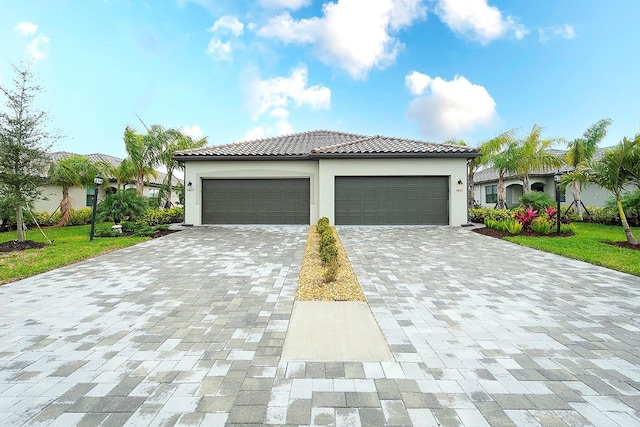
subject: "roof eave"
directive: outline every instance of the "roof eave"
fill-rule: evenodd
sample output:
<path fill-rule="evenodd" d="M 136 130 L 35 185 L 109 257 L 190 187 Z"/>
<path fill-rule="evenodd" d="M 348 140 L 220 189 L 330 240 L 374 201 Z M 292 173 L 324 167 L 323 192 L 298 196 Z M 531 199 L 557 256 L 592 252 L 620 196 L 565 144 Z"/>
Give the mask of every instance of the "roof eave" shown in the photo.
<path fill-rule="evenodd" d="M 362 158 L 370 159 L 379 158 L 461 158 L 472 159 L 480 156 L 480 153 L 432 153 L 424 152 L 426 153 L 406 152 L 379 152 L 375 153 L 312 153 L 310 157 L 315 158 L 351 159 Z"/>
<path fill-rule="evenodd" d="M 217 155 L 204 154 L 200 155 L 183 155 L 173 156 L 172 158 L 177 161 L 237 161 L 258 160 L 262 161 L 271 160 L 310 160 L 311 156 L 308 154 L 270 155 Z"/>

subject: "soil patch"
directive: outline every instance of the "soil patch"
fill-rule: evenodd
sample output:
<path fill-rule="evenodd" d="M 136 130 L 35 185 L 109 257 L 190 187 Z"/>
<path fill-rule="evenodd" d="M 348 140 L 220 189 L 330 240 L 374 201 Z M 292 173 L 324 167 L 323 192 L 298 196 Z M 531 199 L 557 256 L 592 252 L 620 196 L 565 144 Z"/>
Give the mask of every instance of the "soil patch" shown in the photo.
<path fill-rule="evenodd" d="M 38 249 L 47 245 L 41 242 L 36 242 L 31 240 L 19 241 L 13 240 L 1 243 L 0 244 L 0 252 L 6 252 L 21 251 L 29 249 Z"/>
<path fill-rule="evenodd" d="M 514 235 L 504 231 L 499 230 L 486 227 L 480 228 L 475 228 L 470 231 L 472 231 L 484 235 L 496 238 L 500 238 L 511 236 L 513 237 Z M 537 237 L 565 237 L 572 236 L 574 233 L 562 233 L 558 235 L 554 233 L 547 235 L 541 235 L 533 232 L 529 230 L 522 230 L 522 232 L 518 235 L 522 236 Z"/>
<path fill-rule="evenodd" d="M 640 250 L 640 245 L 634 245 L 629 243 L 625 241 L 626 242 L 605 242 L 610 245 L 628 249 L 635 250 Z"/>

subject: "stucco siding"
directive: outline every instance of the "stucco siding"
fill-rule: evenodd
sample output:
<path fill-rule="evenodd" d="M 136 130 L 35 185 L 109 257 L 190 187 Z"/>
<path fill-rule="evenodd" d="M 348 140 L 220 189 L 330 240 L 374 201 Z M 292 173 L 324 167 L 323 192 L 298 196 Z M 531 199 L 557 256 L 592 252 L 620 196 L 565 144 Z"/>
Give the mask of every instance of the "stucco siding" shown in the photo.
<path fill-rule="evenodd" d="M 319 164 L 320 186 L 319 213 L 320 217 L 326 216 L 334 224 L 335 200 L 335 176 L 449 176 L 449 187 L 450 191 L 449 204 L 449 225 L 458 226 L 467 222 L 466 193 L 466 159 L 456 158 L 408 158 L 398 159 L 392 158 L 388 159 L 321 159 Z M 459 179 L 463 181 L 461 186 L 457 184 Z"/>
<path fill-rule="evenodd" d="M 202 180 L 220 178 L 310 178 L 310 223 L 316 223 L 319 217 L 318 212 L 318 162 L 313 160 L 305 161 L 296 161 L 286 160 L 283 161 L 186 161 L 185 183 L 192 183 L 191 189 L 186 184 L 185 199 L 185 222 L 194 225 L 202 225 Z"/>

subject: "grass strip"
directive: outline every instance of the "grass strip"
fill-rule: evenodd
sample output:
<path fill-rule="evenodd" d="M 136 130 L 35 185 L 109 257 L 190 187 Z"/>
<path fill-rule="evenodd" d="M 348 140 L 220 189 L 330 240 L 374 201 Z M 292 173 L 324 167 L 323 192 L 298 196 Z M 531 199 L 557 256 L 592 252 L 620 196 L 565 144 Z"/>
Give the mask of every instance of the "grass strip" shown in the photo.
<path fill-rule="evenodd" d="M 626 241 L 625 235 L 621 226 L 608 226 L 600 224 L 575 222 L 574 225 L 576 229 L 574 236 L 564 237 L 540 237 L 518 236 L 505 237 L 504 239 L 518 244 L 594 264 L 633 275 L 640 276 L 640 250 L 636 250 L 617 247 L 606 243 L 607 242 Z M 640 229 L 634 227 L 633 232 L 637 237 Z"/>
<path fill-rule="evenodd" d="M 47 237 L 55 243 L 40 249 L 31 249 L 19 251 L 0 253 L 0 284 L 4 284 L 21 279 L 29 277 L 99 255 L 114 250 L 134 245 L 150 239 L 146 237 L 95 238 L 93 241 L 89 241 L 90 225 L 44 228 L 43 230 Z M 49 243 L 38 229 L 28 230 L 25 240 Z M 0 233 L 0 243 L 16 239 L 16 231 L 12 232 Z M 105 226 L 111 225 L 105 222 Z"/>

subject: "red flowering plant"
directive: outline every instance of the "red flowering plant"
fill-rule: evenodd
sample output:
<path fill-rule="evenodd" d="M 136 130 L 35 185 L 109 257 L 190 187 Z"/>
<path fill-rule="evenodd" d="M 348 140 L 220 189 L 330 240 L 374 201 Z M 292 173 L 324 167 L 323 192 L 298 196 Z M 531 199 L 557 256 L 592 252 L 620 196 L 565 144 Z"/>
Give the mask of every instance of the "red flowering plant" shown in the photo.
<path fill-rule="evenodd" d="M 530 207 L 525 210 L 517 212 L 514 215 L 515 219 L 523 225 L 523 227 L 528 228 L 533 220 L 537 216 L 538 212 Z"/>

